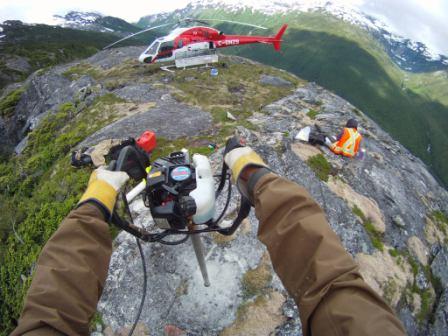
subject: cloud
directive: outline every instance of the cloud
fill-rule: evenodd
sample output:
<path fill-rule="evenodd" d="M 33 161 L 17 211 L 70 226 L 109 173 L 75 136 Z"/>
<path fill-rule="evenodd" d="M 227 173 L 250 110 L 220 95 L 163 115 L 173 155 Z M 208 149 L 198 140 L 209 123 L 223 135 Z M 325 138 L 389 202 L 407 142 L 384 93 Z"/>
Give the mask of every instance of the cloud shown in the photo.
<path fill-rule="evenodd" d="M 423 42 L 436 51 L 436 52 L 448 55 L 448 1 L 442 0 L 396 0 L 392 1 L 388 0 L 376 0 L 372 1 L 365 1 L 360 7 L 360 9 L 370 14 L 379 18 L 391 27 L 397 33 L 414 40 Z"/>

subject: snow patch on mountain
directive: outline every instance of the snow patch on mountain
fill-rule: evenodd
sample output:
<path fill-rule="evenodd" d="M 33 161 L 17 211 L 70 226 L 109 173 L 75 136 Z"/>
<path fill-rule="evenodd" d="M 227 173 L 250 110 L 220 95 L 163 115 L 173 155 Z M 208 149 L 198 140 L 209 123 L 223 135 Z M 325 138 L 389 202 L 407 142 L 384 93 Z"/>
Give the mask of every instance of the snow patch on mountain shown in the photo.
<path fill-rule="evenodd" d="M 94 24 L 98 19 L 102 17 L 102 14 L 93 12 L 81 12 L 71 11 L 64 16 L 58 15 L 53 16 L 54 20 L 54 24 L 64 27 L 74 27 Z"/>

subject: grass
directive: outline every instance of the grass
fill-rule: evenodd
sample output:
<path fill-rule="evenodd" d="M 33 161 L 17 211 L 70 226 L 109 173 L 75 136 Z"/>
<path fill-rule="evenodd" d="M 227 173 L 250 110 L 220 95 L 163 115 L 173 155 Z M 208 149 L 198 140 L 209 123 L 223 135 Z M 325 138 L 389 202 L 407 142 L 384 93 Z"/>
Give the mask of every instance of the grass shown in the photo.
<path fill-rule="evenodd" d="M 322 180 L 323 181 L 328 182 L 329 176 L 331 172 L 332 168 L 331 164 L 329 163 L 323 154 L 318 154 L 314 156 L 313 156 L 307 160 L 307 163 L 310 168 L 314 171 L 318 178 Z"/>
<path fill-rule="evenodd" d="M 319 111 L 314 109 L 311 109 L 307 114 L 307 116 L 314 120 L 319 113 Z"/>
<path fill-rule="evenodd" d="M 19 101 L 24 91 L 23 87 L 17 89 L 12 91 L 1 100 L 0 101 L 0 116 L 3 117 L 10 117 L 14 112 L 15 108 Z"/>

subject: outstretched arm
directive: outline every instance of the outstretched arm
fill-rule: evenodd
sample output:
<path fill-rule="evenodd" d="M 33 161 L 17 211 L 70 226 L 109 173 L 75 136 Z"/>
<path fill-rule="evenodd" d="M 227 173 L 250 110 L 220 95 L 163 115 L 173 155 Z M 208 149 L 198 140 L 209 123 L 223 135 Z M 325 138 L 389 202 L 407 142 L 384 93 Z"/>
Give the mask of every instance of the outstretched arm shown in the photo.
<path fill-rule="evenodd" d="M 91 176 L 87 190 L 82 197 L 77 209 L 72 211 L 64 220 L 58 229 L 44 246 L 39 258 L 33 280 L 27 294 L 21 316 L 18 322 L 18 326 L 11 335 L 87 335 L 89 331 L 89 322 L 95 312 L 107 276 L 112 247 L 112 241 L 106 219 L 110 217 L 115 204 L 117 192 L 129 177 L 126 173 L 107 171 L 103 169 L 97 169 Z"/>
<path fill-rule="evenodd" d="M 294 183 L 271 173 L 261 177 L 254 187 L 253 192 L 256 214 L 260 222 L 258 237 L 267 246 L 274 268 L 288 291 L 299 307 L 304 335 L 406 335 L 403 326 L 383 299 L 364 282 L 353 259 L 344 249 L 338 237 L 329 225 L 322 210 L 305 189 Z"/>
<path fill-rule="evenodd" d="M 112 248 L 112 242 L 108 226 L 100 209 L 95 204 L 85 204 L 70 213 L 44 247 L 40 255 L 32 283 L 29 289 L 18 325 L 11 335 L 75 335 L 80 334 L 87 335 L 89 331 L 89 322 L 95 312 L 107 275 Z"/>

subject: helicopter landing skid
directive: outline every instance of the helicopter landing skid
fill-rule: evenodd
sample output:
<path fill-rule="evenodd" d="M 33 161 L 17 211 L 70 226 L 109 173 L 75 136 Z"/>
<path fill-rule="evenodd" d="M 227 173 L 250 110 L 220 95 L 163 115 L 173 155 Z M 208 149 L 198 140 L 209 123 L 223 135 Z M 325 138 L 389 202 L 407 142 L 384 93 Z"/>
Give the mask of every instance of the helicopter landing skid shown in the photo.
<path fill-rule="evenodd" d="M 160 67 L 161 70 L 166 71 L 171 73 L 175 73 L 175 71 L 168 68 L 172 68 L 176 66 L 174 65 L 170 65 L 168 66 L 164 66 Z"/>

